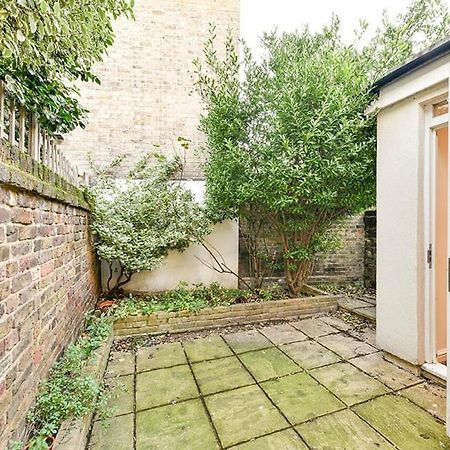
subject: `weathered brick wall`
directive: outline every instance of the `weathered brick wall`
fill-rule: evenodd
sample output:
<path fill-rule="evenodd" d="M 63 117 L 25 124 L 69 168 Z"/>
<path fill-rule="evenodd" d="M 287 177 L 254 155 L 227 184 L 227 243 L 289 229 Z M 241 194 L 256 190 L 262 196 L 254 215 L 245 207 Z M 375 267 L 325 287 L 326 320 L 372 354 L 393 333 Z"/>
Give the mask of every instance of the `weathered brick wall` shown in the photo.
<path fill-rule="evenodd" d="M 363 282 L 365 242 L 363 215 L 358 215 L 344 220 L 334 226 L 335 233 L 339 238 L 340 244 L 338 248 L 319 256 L 315 265 L 314 271 L 309 281 L 315 283 L 321 283 L 325 282 L 342 284 L 340 283 Z M 248 252 L 244 243 L 241 238 L 239 249 L 239 274 L 244 277 L 249 277 L 249 261 Z M 269 277 L 280 277 L 283 275 L 281 259 L 278 265 L 280 269 L 274 271 Z M 271 251 L 276 251 L 278 246 L 270 244 L 272 248 Z M 270 243 L 271 239 L 266 237 L 266 241 Z"/>
<path fill-rule="evenodd" d="M 98 290 L 96 261 L 91 247 L 88 226 L 89 212 L 81 207 L 82 201 L 67 194 L 67 201 L 75 200 L 70 204 L 50 199 L 52 192 L 61 197 L 62 192 L 0 162 L 0 449 L 4 449 L 8 439 L 22 436 L 25 429 L 25 416 L 34 399 L 38 385 L 67 344 L 73 340 L 80 330 L 84 314 L 94 304 Z M 21 189 L 21 185 L 27 185 L 27 190 Z M 45 192 L 46 197 L 39 193 Z"/>
<path fill-rule="evenodd" d="M 368 288 L 376 288 L 376 210 L 371 211 L 367 211 L 364 216 L 365 232 L 364 266 L 364 285 Z"/>
<path fill-rule="evenodd" d="M 340 248 L 331 251 L 320 256 L 315 266 L 311 281 L 318 282 L 342 283 L 363 282 L 364 266 L 364 251 L 365 239 L 363 215 L 358 215 L 342 221 L 334 227 L 340 240 Z"/>
<path fill-rule="evenodd" d="M 199 178 L 198 162 L 194 152 L 203 141 L 198 127 L 202 104 L 194 91 L 193 58 L 202 57 L 203 46 L 207 38 L 210 22 L 217 25 L 216 33 L 219 44 L 223 42 L 227 28 L 232 28 L 234 36 L 238 37 L 240 16 L 238 0 L 136 0 L 135 11 L 136 21 L 121 19 L 115 24 L 116 40 L 102 63 L 97 66 L 96 72 L 102 81 L 102 85 L 86 84 L 81 85 L 81 103 L 90 110 L 87 129 L 78 129 L 65 138 L 64 150 L 71 161 L 78 165 L 81 172 L 91 172 L 86 155 L 91 152 L 96 164 L 108 164 L 115 155 L 126 153 L 131 155 L 123 165 L 124 170 L 142 154 L 154 150 L 154 145 L 161 145 L 155 150 L 165 153 L 173 153 L 173 148 L 180 149 L 177 145 L 177 137 L 182 136 L 192 141 L 191 147 L 186 156 L 187 166 L 185 173 L 187 178 Z"/>

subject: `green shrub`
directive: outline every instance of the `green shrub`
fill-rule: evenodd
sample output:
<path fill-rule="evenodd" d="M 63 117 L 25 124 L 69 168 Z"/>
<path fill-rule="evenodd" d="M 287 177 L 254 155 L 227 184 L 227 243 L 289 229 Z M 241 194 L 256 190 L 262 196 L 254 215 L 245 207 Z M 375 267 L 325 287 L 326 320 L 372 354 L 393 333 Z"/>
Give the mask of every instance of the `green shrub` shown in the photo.
<path fill-rule="evenodd" d="M 131 295 L 120 298 L 115 306 L 108 310 L 108 314 L 115 319 L 121 319 L 134 314 L 151 314 L 158 311 L 176 312 L 177 311 L 187 310 L 195 313 L 204 308 L 219 306 L 227 306 L 232 304 L 274 300 L 287 297 L 280 287 L 274 286 L 268 289 L 257 289 L 252 291 L 244 289 L 230 289 L 224 288 L 217 283 L 213 283 L 209 286 L 205 286 L 201 284 L 195 285 L 193 289 L 189 289 L 187 283 L 182 283 L 174 290 L 149 296 L 142 297 Z"/>
<path fill-rule="evenodd" d="M 88 190 L 87 195 L 92 207 L 92 221 L 91 228 L 97 239 L 95 245 L 99 258 L 111 264 L 117 262 L 120 266 L 120 274 L 115 286 L 110 286 L 111 276 L 108 282 L 108 290 L 117 290 L 131 279 L 133 273 L 145 270 L 152 270 L 159 266 L 170 250 L 182 251 L 194 242 L 200 242 L 209 231 L 209 223 L 202 209 L 188 190 L 184 188 L 179 177 L 183 169 L 180 157 L 169 159 L 161 155 L 151 154 L 140 160 L 130 172 L 125 182 L 112 180 L 107 171 L 97 170 L 98 177 L 97 184 Z M 120 165 L 120 160 L 113 162 L 113 166 Z"/>

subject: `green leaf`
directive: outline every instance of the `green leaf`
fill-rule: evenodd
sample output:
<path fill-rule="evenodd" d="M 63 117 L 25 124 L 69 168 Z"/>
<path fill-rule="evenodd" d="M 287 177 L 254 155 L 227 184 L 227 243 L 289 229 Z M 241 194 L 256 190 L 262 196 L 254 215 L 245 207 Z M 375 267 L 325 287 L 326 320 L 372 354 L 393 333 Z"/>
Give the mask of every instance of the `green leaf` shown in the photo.
<path fill-rule="evenodd" d="M 57 1 L 56 1 L 53 6 L 53 11 L 56 16 L 60 16 L 61 10 L 60 3 Z"/>
<path fill-rule="evenodd" d="M 42 13 L 44 13 L 44 14 L 48 12 L 50 8 L 48 4 L 45 0 L 41 0 L 39 4 L 39 7 Z"/>
<path fill-rule="evenodd" d="M 26 38 L 21 29 L 18 29 L 16 35 L 17 33 L 17 38 L 19 42 L 23 42 L 27 39 Z"/>
<path fill-rule="evenodd" d="M 29 15 L 28 20 L 29 25 L 31 33 L 33 33 L 34 34 L 37 30 L 37 24 L 35 19 L 33 15 Z"/>

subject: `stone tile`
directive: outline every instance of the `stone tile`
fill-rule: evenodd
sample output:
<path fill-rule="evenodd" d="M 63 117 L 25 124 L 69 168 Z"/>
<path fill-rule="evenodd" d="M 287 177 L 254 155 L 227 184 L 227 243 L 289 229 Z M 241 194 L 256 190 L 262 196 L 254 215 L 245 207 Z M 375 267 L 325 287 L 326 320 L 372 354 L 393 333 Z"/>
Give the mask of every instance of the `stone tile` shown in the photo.
<path fill-rule="evenodd" d="M 337 328 L 334 328 L 326 323 L 316 318 L 306 319 L 295 322 L 291 322 L 291 325 L 304 333 L 311 338 L 315 338 L 321 336 L 338 332 Z"/>
<path fill-rule="evenodd" d="M 136 450 L 163 449 L 178 450 L 197 449 L 215 449 L 219 448 L 215 435 L 208 418 L 206 412 L 200 399 L 195 399 L 171 405 L 168 405 L 137 413 L 136 418 Z M 115 444 L 112 448 L 116 449 Z"/>
<path fill-rule="evenodd" d="M 133 437 L 134 419 L 132 414 L 111 418 L 106 424 L 101 421 L 97 421 L 94 423 L 88 449 L 95 450 L 111 450 L 112 447 L 115 450 L 129 450 L 133 449 Z"/>
<path fill-rule="evenodd" d="M 199 395 L 197 387 L 189 366 L 183 365 L 170 368 L 160 369 L 148 372 L 144 372 L 137 374 L 136 391 L 136 409 L 141 410 L 192 398 Z"/>
<path fill-rule="evenodd" d="M 110 357 L 106 371 L 105 376 L 119 376 L 126 375 L 134 373 L 135 365 L 135 359 L 134 355 L 130 352 L 111 352 Z"/>
<path fill-rule="evenodd" d="M 267 348 L 268 348 L 274 345 L 264 336 L 256 330 L 249 331 L 243 331 L 235 333 L 222 335 L 225 340 L 233 350 L 234 352 L 239 353 Z"/>
<path fill-rule="evenodd" d="M 211 394 L 255 383 L 253 379 L 238 359 L 234 356 L 225 358 L 196 363 L 191 366 L 198 384 L 203 395 Z"/>
<path fill-rule="evenodd" d="M 223 446 L 226 447 L 236 444 L 282 429 L 288 426 L 287 422 L 267 398 L 258 386 L 249 386 L 234 390 L 206 397 L 205 401 L 213 422 Z M 204 446 L 199 448 L 208 448 Z"/>
<path fill-rule="evenodd" d="M 287 429 L 249 441 L 249 442 L 233 447 L 234 450 L 306 450 L 308 449 L 296 432 L 291 429 Z"/>
<path fill-rule="evenodd" d="M 315 449 L 352 450 L 367 450 L 372 449 L 387 450 L 395 448 L 379 434 L 375 431 L 353 412 L 349 410 L 343 410 L 314 420 L 295 427 L 310 448 Z"/>
<path fill-rule="evenodd" d="M 299 342 L 281 346 L 280 349 L 288 355 L 303 368 L 310 369 L 341 361 L 340 357 L 315 341 L 308 340 L 310 341 Z"/>
<path fill-rule="evenodd" d="M 300 341 L 307 339 L 306 335 L 288 324 L 281 324 L 260 329 L 259 331 L 267 337 L 272 342 L 277 345 Z"/>
<path fill-rule="evenodd" d="M 357 308 L 361 308 L 371 306 L 371 305 L 364 301 L 349 297 L 344 297 L 339 299 L 338 298 L 338 302 L 339 306 L 343 308 L 348 310 L 352 310 Z"/>
<path fill-rule="evenodd" d="M 113 379 L 111 385 L 113 397 L 108 401 L 108 407 L 111 407 L 114 415 L 120 415 L 127 414 L 133 412 L 134 402 L 134 375 L 128 375 Z"/>
<path fill-rule="evenodd" d="M 267 349 L 245 353 L 240 355 L 241 361 L 258 382 L 298 372 L 302 370 L 298 365 L 294 363 L 291 359 L 278 349 L 274 347 Z"/>
<path fill-rule="evenodd" d="M 376 307 L 374 306 L 368 306 L 370 307 L 359 308 L 355 309 L 355 313 L 362 316 L 363 317 L 369 319 L 373 321 L 376 321 Z"/>
<path fill-rule="evenodd" d="M 347 405 L 351 405 L 368 400 L 376 396 L 390 392 L 387 388 L 378 381 L 365 374 L 348 363 L 344 362 L 312 370 L 311 375 L 333 393 Z"/>
<path fill-rule="evenodd" d="M 356 338 L 360 338 L 359 339 L 364 341 L 373 346 L 376 347 L 376 332 L 374 328 L 369 326 L 367 326 L 357 330 L 353 330 L 349 331 L 349 334 Z"/>
<path fill-rule="evenodd" d="M 217 335 L 186 342 L 183 344 L 188 358 L 191 362 L 196 362 L 225 357 L 234 355 L 233 353 L 221 337 Z"/>
<path fill-rule="evenodd" d="M 352 326 L 348 323 L 339 318 L 332 316 L 326 316 L 319 319 L 317 319 L 341 331 L 348 331 L 352 329 Z"/>
<path fill-rule="evenodd" d="M 336 334 L 332 335 L 320 337 L 319 336 L 318 341 L 324 346 L 333 351 L 342 357 L 342 358 L 347 359 L 376 352 L 378 350 L 366 343 L 360 341 L 350 336 L 343 334 Z"/>
<path fill-rule="evenodd" d="M 293 425 L 301 423 L 313 418 L 345 408 L 345 405 L 337 399 L 315 380 L 309 375 L 305 373 L 297 374 L 273 380 L 261 383 L 261 386 L 267 394 Z"/>
<path fill-rule="evenodd" d="M 174 343 L 170 343 L 149 347 L 140 348 L 137 353 L 137 370 L 138 372 L 162 368 L 171 367 L 176 365 L 187 364 L 187 360 L 181 343 L 176 342 Z"/>
<path fill-rule="evenodd" d="M 385 360 L 382 352 L 375 353 L 355 358 L 350 360 L 351 363 L 370 375 L 385 384 L 389 387 L 396 390 L 419 383 L 421 379 L 412 373 L 393 364 Z"/>
<path fill-rule="evenodd" d="M 361 298 L 361 299 L 366 302 L 371 304 L 372 306 L 376 306 L 376 298 L 371 296 L 365 295 Z"/>
<path fill-rule="evenodd" d="M 422 383 L 422 384 L 407 388 L 398 393 L 404 396 L 436 417 L 444 421 L 446 420 L 446 389 L 434 383 Z"/>
<path fill-rule="evenodd" d="M 412 449 L 417 450 L 450 449 L 450 440 L 446 435 L 445 426 L 440 423 L 429 414 L 402 396 L 386 395 L 357 406 L 353 408 L 356 413 L 369 423 L 378 431 L 402 450 L 407 450 Z"/>

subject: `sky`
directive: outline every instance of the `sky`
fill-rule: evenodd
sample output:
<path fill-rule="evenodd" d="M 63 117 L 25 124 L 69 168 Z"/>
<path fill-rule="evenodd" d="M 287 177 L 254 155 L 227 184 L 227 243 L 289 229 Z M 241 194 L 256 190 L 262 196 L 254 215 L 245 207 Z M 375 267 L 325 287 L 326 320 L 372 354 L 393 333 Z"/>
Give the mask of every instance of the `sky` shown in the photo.
<path fill-rule="evenodd" d="M 319 31 L 323 25 L 328 24 L 333 13 L 337 14 L 341 19 L 343 38 L 350 43 L 353 37 L 353 31 L 358 25 L 360 19 L 366 19 L 374 30 L 379 23 L 383 9 L 387 10 L 390 16 L 405 11 L 411 0 L 241 0 L 241 36 L 256 53 L 259 46 L 258 37 L 265 31 L 271 31 L 275 26 L 281 31 L 292 31 L 302 28 L 305 23 L 314 31 Z"/>

